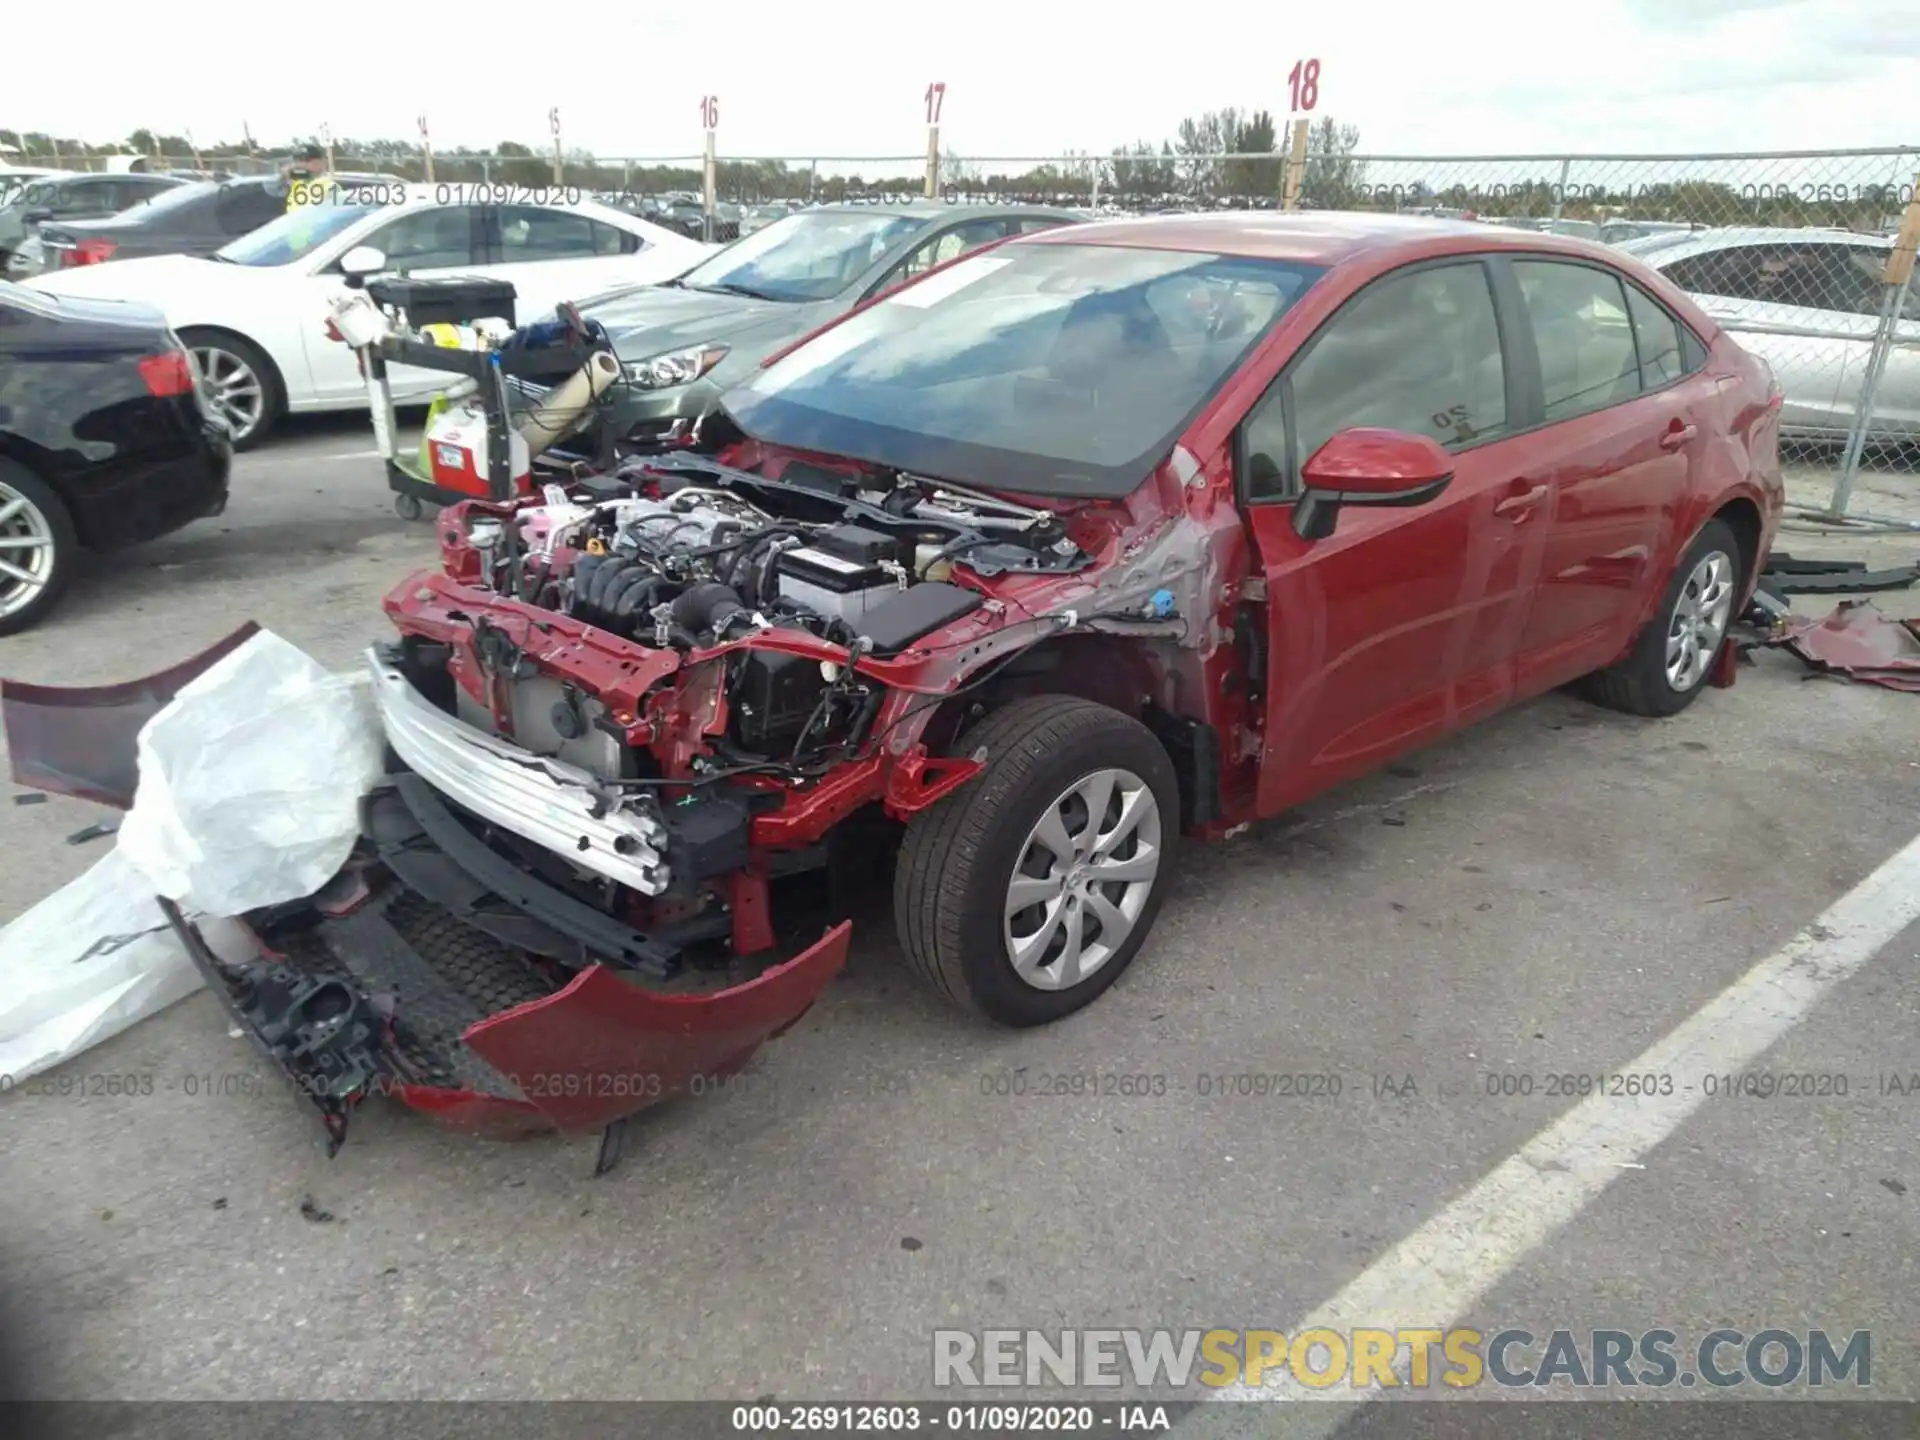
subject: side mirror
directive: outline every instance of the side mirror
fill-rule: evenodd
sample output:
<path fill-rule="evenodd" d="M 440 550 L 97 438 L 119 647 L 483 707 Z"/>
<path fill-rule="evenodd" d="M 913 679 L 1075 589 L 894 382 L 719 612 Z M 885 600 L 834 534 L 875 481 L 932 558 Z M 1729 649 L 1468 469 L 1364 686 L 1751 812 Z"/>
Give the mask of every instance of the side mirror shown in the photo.
<path fill-rule="evenodd" d="M 1453 477 L 1452 458 L 1440 444 L 1429 437 L 1383 428 L 1354 427 L 1335 433 L 1302 467 L 1303 494 L 1294 506 L 1293 527 L 1301 539 L 1312 541 L 1332 535 L 1340 508 L 1345 505 L 1405 507 L 1423 504 L 1442 493 Z"/>
<path fill-rule="evenodd" d="M 348 285 L 353 288 L 359 288 L 367 276 L 379 273 L 387 267 L 387 256 L 375 246 L 361 245 L 347 250 L 339 259 L 339 267 L 346 276 Z"/>

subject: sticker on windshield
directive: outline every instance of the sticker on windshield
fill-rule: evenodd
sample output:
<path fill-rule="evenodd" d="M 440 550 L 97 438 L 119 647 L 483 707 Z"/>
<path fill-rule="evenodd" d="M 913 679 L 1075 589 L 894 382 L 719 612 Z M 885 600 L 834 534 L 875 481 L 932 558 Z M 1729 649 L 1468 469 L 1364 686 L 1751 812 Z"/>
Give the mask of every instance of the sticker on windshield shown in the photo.
<path fill-rule="evenodd" d="M 1011 262 L 1011 257 L 984 255 L 964 260 L 939 274 L 907 287 L 887 298 L 885 303 L 921 308 L 929 308 Z"/>

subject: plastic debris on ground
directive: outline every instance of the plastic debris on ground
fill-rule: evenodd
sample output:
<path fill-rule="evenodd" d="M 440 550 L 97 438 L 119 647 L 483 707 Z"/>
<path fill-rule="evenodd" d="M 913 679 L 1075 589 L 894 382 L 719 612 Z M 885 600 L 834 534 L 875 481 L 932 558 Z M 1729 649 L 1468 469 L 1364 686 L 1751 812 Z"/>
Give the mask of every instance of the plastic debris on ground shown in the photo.
<path fill-rule="evenodd" d="M 360 675 L 334 675 L 281 637 L 260 631 L 185 686 L 138 730 L 138 785 L 112 851 L 79 877 L 0 929 L 0 1073 L 18 1080 L 63 1062 L 199 989 L 203 979 L 164 920 L 155 898 L 163 894 L 193 914 L 214 952 L 247 955 L 252 947 L 243 924 L 227 917 L 312 894 L 336 874 L 360 836 L 359 802 L 383 774 L 384 738 L 370 691 Z"/>
<path fill-rule="evenodd" d="M 359 802 L 383 774 L 384 736 L 370 689 L 361 677 L 333 674 L 284 639 L 263 631 L 181 689 L 172 701 L 141 728 L 138 741 L 139 778 L 133 806 L 121 827 L 117 849 L 150 881 L 154 892 L 206 914 L 228 916 L 310 895 L 340 870 L 360 834 Z"/>
<path fill-rule="evenodd" d="M 1776 621 L 1776 633 L 1768 643 L 1789 650 L 1818 672 L 1903 691 L 1920 692 L 1920 619 L 1898 619 L 1883 613 L 1870 601 L 1844 601 L 1826 618 Z"/>
<path fill-rule="evenodd" d="M 57 1065 L 198 990 L 203 980 L 163 918 L 149 882 L 118 852 L 110 852 L 87 871 L 0 930 L 0 1073 L 17 1082 Z M 209 921 L 203 927 L 211 946 L 246 943 L 245 930 L 234 921 Z"/>

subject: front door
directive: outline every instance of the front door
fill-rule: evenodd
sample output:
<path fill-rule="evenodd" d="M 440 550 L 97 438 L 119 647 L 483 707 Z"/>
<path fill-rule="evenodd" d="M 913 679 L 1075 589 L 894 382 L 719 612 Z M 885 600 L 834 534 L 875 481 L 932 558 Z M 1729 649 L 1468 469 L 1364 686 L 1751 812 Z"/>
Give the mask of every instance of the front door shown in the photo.
<path fill-rule="evenodd" d="M 1270 815 L 1504 705 L 1514 693 L 1514 653 L 1539 570 L 1545 531 L 1540 497 L 1517 485 L 1528 441 L 1513 434 L 1522 398 L 1505 359 L 1488 266 L 1476 257 L 1407 267 L 1374 281 L 1352 298 L 1309 340 L 1243 422 L 1235 458 L 1268 596 L 1267 712 L 1258 803 Z M 1290 523 L 1302 465 L 1336 430 L 1372 425 L 1433 436 L 1457 456 L 1454 479 L 1439 497 L 1417 508 L 1345 508 L 1331 537 L 1302 541 Z"/>
<path fill-rule="evenodd" d="M 387 257 L 387 270 L 426 278 L 476 273 L 479 259 L 478 207 L 453 205 L 413 207 L 357 239 L 353 245 L 378 249 Z M 322 403 L 343 403 L 366 392 L 353 349 L 326 336 L 323 325 L 316 324 L 301 329 L 316 396 Z M 447 373 L 397 365 L 389 367 L 389 386 L 396 401 L 418 400 L 447 388 L 454 380 Z M 307 312 L 324 317 L 332 300 L 345 291 L 345 279 L 334 262 L 308 280 L 317 293 Z"/>

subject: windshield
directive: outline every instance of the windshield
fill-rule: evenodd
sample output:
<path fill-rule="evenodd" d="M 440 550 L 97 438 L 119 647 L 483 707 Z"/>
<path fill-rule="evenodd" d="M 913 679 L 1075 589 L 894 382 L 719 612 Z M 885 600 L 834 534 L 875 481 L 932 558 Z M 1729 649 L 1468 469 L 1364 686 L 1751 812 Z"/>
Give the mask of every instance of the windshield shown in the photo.
<path fill-rule="evenodd" d="M 770 299 L 793 302 L 830 299 L 850 287 L 893 243 L 928 224 L 926 217 L 901 214 L 825 211 L 789 216 L 736 242 L 681 277 L 681 286 L 718 289 Z"/>
<path fill-rule="evenodd" d="M 304 257 L 326 241 L 358 221 L 386 207 L 376 205 L 322 204 L 305 206 L 285 214 L 250 232 L 217 252 L 218 259 L 253 266 L 275 266 L 287 264 Z"/>
<path fill-rule="evenodd" d="M 723 405 L 746 433 L 769 443 L 848 456 L 945 480 L 1038 495 L 1119 497 L 1143 481 L 1254 345 L 1322 271 L 1319 267 L 1199 253 L 1082 245 L 1017 243 L 955 264 L 855 315 L 787 355 L 726 396 Z"/>

